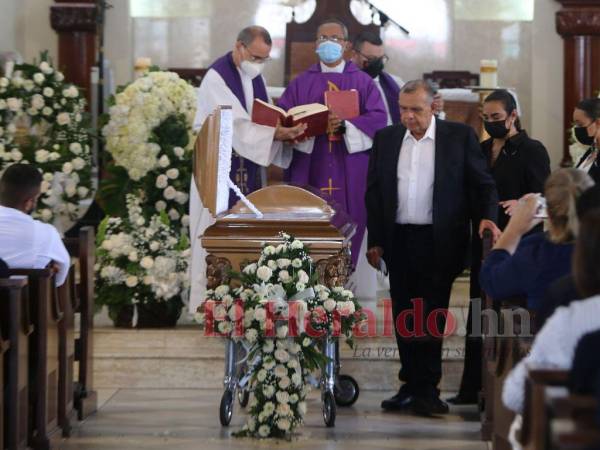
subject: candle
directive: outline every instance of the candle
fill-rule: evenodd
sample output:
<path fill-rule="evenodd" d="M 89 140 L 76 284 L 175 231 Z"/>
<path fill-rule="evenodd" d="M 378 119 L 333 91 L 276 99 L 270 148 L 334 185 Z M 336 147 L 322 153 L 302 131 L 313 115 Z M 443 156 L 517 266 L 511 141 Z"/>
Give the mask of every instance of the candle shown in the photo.
<path fill-rule="evenodd" d="M 495 89 L 498 85 L 497 68 L 498 65 L 497 60 L 484 60 L 486 59 L 480 61 L 480 87 Z"/>

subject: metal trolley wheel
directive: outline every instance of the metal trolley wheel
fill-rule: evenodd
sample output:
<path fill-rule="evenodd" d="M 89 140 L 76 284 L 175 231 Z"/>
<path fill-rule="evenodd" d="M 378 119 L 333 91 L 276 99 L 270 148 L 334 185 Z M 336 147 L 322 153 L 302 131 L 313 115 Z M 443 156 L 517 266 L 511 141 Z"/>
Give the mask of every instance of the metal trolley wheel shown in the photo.
<path fill-rule="evenodd" d="M 233 393 L 230 389 L 226 389 L 223 394 L 220 403 L 219 416 L 221 425 L 225 427 L 229 425 L 232 418 L 233 410 Z"/>
<path fill-rule="evenodd" d="M 324 421 L 327 427 L 334 427 L 336 418 L 336 405 L 334 396 L 332 392 L 328 391 L 323 393 L 322 405 L 322 409 Z"/>
<path fill-rule="evenodd" d="M 354 378 L 348 375 L 339 375 L 334 389 L 334 395 L 336 404 L 341 407 L 350 406 L 355 403 L 359 396 L 360 391 L 358 384 Z"/>

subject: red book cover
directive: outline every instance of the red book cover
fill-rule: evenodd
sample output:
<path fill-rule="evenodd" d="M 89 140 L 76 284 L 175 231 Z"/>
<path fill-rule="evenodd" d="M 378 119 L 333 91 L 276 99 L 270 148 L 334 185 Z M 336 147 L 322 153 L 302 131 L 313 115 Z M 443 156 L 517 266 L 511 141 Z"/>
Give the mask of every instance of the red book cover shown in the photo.
<path fill-rule="evenodd" d="M 326 134 L 327 130 L 329 110 L 325 105 L 316 103 L 296 106 L 286 112 L 280 107 L 255 99 L 253 104 L 252 121 L 258 124 L 274 127 L 276 127 L 278 120 L 281 120 L 281 124 L 286 127 L 291 127 L 303 123 L 307 123 L 307 128 L 304 134 L 297 139 L 299 139 Z"/>
<path fill-rule="evenodd" d="M 359 94 L 357 90 L 343 90 L 339 91 L 327 91 L 324 93 L 325 103 L 331 111 L 337 115 L 342 120 L 350 119 L 360 115 L 359 100 Z M 341 140 L 341 135 L 330 135 L 330 140 L 335 141 Z"/>

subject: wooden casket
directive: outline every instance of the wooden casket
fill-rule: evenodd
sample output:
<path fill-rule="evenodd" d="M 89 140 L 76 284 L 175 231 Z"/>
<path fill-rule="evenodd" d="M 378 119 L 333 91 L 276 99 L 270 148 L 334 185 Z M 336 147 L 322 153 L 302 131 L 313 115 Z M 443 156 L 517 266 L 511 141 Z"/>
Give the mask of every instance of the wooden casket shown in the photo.
<path fill-rule="evenodd" d="M 232 150 L 232 116 L 230 107 L 222 106 L 206 119 L 196 142 L 194 161 L 194 178 L 203 204 L 215 218 L 215 223 L 206 229 L 200 239 L 207 252 L 207 289 L 213 289 L 220 284 L 228 282 L 229 270 L 240 271 L 246 264 L 257 261 L 264 244 L 277 244 L 281 242 L 280 232 L 285 232 L 303 241 L 308 248 L 317 268 L 320 282 L 331 287 L 346 284 L 350 270 L 350 241 L 356 227 L 345 213 L 310 190 L 295 186 L 281 185 L 270 186 L 254 192 L 240 199 L 231 209 L 227 209 L 230 189 L 237 189 L 229 178 Z"/>

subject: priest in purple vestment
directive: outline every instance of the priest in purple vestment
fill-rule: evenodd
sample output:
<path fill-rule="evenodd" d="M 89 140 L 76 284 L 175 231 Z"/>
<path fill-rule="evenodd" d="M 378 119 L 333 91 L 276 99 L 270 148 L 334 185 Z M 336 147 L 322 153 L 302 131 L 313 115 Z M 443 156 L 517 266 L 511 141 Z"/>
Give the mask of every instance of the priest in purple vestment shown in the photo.
<path fill-rule="evenodd" d="M 292 162 L 287 173 L 288 181 L 295 184 L 312 186 L 320 190 L 325 197 L 330 197 L 337 203 L 342 206 L 357 225 L 357 231 L 352 241 L 352 263 L 356 265 L 366 225 L 366 210 L 364 201 L 369 153 L 375 132 L 386 126 L 386 111 L 380 94 L 372 79 L 352 63 L 343 59 L 343 55 L 348 46 L 348 34 L 344 24 L 336 20 L 321 23 L 317 32 L 316 51 L 321 62 L 314 65 L 291 82 L 277 104 L 286 110 L 295 106 L 312 103 L 324 103 L 324 92 L 330 90 L 357 90 L 359 94 L 360 116 L 343 121 L 330 112 L 329 130 L 343 135 L 342 139 L 332 142 L 327 134 L 315 137 L 295 145 Z"/>

